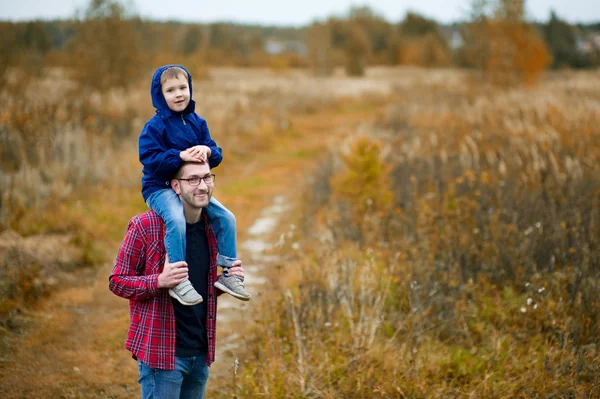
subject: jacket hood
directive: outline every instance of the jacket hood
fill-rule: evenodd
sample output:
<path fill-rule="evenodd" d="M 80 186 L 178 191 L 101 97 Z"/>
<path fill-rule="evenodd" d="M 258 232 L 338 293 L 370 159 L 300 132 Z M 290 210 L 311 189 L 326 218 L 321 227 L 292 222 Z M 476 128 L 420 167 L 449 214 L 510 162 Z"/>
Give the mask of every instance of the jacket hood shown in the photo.
<path fill-rule="evenodd" d="M 156 70 L 153 76 L 151 86 L 151 92 L 152 104 L 156 109 L 156 113 L 162 117 L 166 118 L 176 113 L 169 108 L 162 93 L 160 78 L 163 71 L 170 67 L 178 67 L 187 72 L 190 95 L 190 101 L 187 108 L 181 113 L 186 114 L 194 112 L 195 108 L 195 103 L 192 99 L 193 90 L 192 89 L 192 77 L 188 70 L 181 65 L 175 64 L 170 64 L 161 67 Z"/>

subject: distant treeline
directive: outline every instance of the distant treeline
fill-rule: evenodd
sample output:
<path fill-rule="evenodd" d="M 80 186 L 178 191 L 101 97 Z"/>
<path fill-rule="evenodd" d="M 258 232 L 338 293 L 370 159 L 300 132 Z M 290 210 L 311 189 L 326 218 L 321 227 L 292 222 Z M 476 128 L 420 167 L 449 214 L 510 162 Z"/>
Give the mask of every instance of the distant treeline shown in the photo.
<path fill-rule="evenodd" d="M 553 12 L 546 23 L 531 23 L 524 21 L 524 0 L 503 0 L 496 8 L 489 10 L 475 2 L 468 21 L 449 25 L 443 25 L 414 13 L 408 13 L 401 22 L 390 22 L 367 7 L 353 7 L 345 17 L 333 17 L 304 27 L 296 28 L 219 23 L 199 24 L 147 21 L 130 14 L 121 3 L 113 0 L 92 0 L 87 9 L 78 19 L 49 21 L 13 22 L 0 22 L 0 39 L 4 45 L 0 57 L 0 75 L 14 65 L 34 72 L 44 66 L 67 66 L 85 82 L 101 87 L 117 85 L 125 86 L 138 74 L 140 66 L 183 60 L 198 66 L 266 66 L 275 68 L 312 67 L 316 73 L 325 75 L 342 65 L 350 75 L 360 76 L 368 65 L 415 65 L 428 67 L 453 66 L 476 68 L 484 72 L 505 65 L 518 72 L 517 81 L 529 80 L 528 74 L 550 66 L 554 68 L 590 68 L 600 65 L 600 24 L 572 25 L 563 20 Z M 95 78 L 90 78 L 93 69 Z"/>

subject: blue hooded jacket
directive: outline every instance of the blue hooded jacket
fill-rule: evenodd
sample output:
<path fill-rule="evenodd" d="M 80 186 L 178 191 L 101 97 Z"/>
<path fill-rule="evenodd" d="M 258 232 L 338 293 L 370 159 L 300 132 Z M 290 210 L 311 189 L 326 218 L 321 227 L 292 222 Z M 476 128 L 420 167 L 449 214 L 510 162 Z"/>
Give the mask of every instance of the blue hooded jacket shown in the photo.
<path fill-rule="evenodd" d="M 195 103 L 192 99 L 192 76 L 182 65 L 166 65 L 161 67 L 154 73 L 151 85 L 151 96 L 153 105 L 156 109 L 156 113 L 145 125 L 141 132 L 139 139 L 139 159 L 143 166 L 142 193 L 145 202 L 151 194 L 158 190 L 170 188 L 170 181 L 183 163 L 180 152 L 196 145 L 205 145 L 211 149 L 211 155 L 208 161 L 211 168 L 218 166 L 222 160 L 222 151 L 211 137 L 206 121 L 195 113 Z M 174 66 L 178 67 L 188 72 L 188 79 L 190 94 L 190 103 L 183 112 L 172 111 L 168 106 L 162 93 L 160 78 L 163 71 L 168 68 Z"/>

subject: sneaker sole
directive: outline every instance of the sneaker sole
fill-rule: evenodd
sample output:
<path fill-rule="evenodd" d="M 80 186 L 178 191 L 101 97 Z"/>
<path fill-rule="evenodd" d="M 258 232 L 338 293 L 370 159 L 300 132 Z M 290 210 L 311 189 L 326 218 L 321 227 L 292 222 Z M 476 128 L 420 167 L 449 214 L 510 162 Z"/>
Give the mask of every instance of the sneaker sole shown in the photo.
<path fill-rule="evenodd" d="M 251 298 L 251 296 L 246 297 L 236 293 L 217 281 L 218 282 L 215 282 L 214 286 L 222 291 L 234 296 L 234 297 L 243 301 L 249 301 Z"/>
<path fill-rule="evenodd" d="M 201 296 L 199 301 L 192 303 L 183 301 L 180 297 L 173 293 L 171 292 L 173 291 L 169 290 L 169 295 L 174 298 L 181 304 L 185 306 L 193 306 L 203 302 L 203 298 Z"/>

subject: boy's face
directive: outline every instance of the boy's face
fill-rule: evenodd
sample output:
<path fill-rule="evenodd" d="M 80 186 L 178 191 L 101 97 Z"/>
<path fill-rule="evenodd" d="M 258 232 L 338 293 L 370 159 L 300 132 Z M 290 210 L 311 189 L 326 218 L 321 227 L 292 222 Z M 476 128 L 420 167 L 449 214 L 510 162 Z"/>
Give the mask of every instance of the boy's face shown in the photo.
<path fill-rule="evenodd" d="M 168 106 L 172 111 L 181 112 L 186 109 L 190 101 L 190 93 L 188 81 L 186 77 L 182 75 L 180 75 L 175 78 L 167 79 L 162 85 L 162 92 Z"/>

